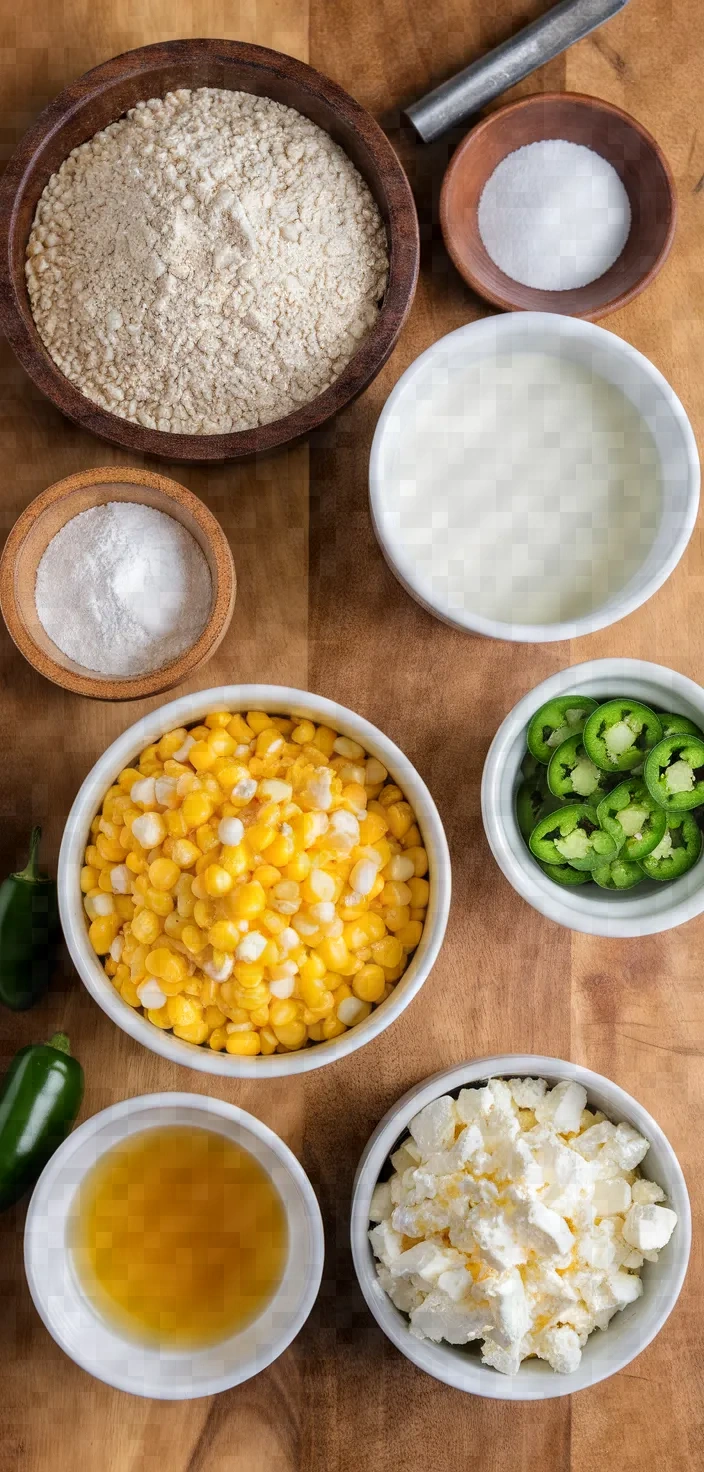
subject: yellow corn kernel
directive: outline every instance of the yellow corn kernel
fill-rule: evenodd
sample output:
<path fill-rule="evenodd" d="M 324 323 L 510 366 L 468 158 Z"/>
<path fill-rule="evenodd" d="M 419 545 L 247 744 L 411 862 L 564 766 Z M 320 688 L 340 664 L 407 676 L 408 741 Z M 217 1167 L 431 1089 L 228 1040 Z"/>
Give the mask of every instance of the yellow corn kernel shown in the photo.
<path fill-rule="evenodd" d="M 168 759 L 173 757 L 183 744 L 187 736 L 187 730 L 182 727 L 173 730 L 163 735 L 156 748 L 159 759 L 164 762 Z"/>
<path fill-rule="evenodd" d="M 167 1009 L 173 1025 L 185 1026 L 202 1019 L 203 1015 L 203 1010 L 199 1002 L 192 998 L 181 995 L 169 997 L 166 1004 Z"/>
<path fill-rule="evenodd" d="M 174 863 L 179 866 L 179 870 L 190 869 L 197 859 L 201 856 L 200 851 L 194 843 L 183 837 L 173 839 L 171 857 Z"/>
<path fill-rule="evenodd" d="M 235 913 L 239 918 L 246 919 L 254 918 L 266 908 L 266 894 L 260 883 L 251 881 L 242 885 L 233 895 L 232 906 Z"/>
<path fill-rule="evenodd" d="M 226 730 L 233 718 L 232 713 L 228 711 L 212 712 L 206 716 L 204 723 L 207 728 L 212 731 Z"/>
<path fill-rule="evenodd" d="M 271 726 L 271 718 L 267 713 L 259 711 L 248 711 L 246 714 L 246 723 L 249 728 L 249 739 L 251 740 L 253 734 L 257 735 Z"/>
<path fill-rule="evenodd" d="M 163 919 L 174 909 L 174 900 L 170 894 L 147 886 L 144 892 L 144 898 L 147 908 Z"/>
<path fill-rule="evenodd" d="M 209 937 L 196 925 L 188 924 L 185 925 L 181 935 L 181 941 L 192 954 L 197 954 L 204 949 L 208 942 Z"/>
<path fill-rule="evenodd" d="M 237 1032 L 229 1034 L 225 1044 L 226 1050 L 229 1054 L 237 1056 L 257 1056 L 261 1050 L 261 1044 L 259 1035 L 255 1030 L 246 1032 Z"/>
<path fill-rule="evenodd" d="M 196 830 L 195 835 L 195 840 L 202 854 L 206 854 L 219 844 L 217 829 L 210 823 L 201 824 Z"/>
<path fill-rule="evenodd" d="M 368 811 L 366 815 L 360 822 L 360 846 L 373 846 L 385 837 L 388 830 L 388 823 L 384 814 L 374 811 Z"/>
<path fill-rule="evenodd" d="M 124 922 L 131 921 L 135 913 L 135 906 L 133 901 L 129 895 L 114 895 L 114 901 L 115 909 L 120 918 Z"/>
<path fill-rule="evenodd" d="M 269 1026 L 264 1026 L 259 1035 L 262 1054 L 266 1056 L 273 1054 L 276 1050 L 277 1044 L 277 1039 L 273 1031 Z"/>
<path fill-rule="evenodd" d="M 259 923 L 274 936 L 282 933 L 288 926 L 288 917 L 282 915 L 269 909 L 265 909 L 259 917 Z"/>
<path fill-rule="evenodd" d="M 393 837 L 400 840 L 409 830 L 415 819 L 410 805 L 404 801 L 396 801 L 386 808 L 390 831 Z"/>
<path fill-rule="evenodd" d="M 385 968 L 393 968 L 401 963 L 403 956 L 403 949 L 401 941 L 394 935 L 388 935 L 371 945 L 372 956 L 376 964 Z"/>
<path fill-rule="evenodd" d="M 134 852 L 129 852 L 125 860 L 126 867 L 135 875 L 139 875 L 145 872 L 148 866 L 145 857 Z"/>
<path fill-rule="evenodd" d="M 308 1036 L 311 1041 L 315 1043 L 324 1041 L 322 1029 L 322 1023 L 317 1023 L 308 1025 Z"/>
<path fill-rule="evenodd" d="M 192 1044 L 201 1045 L 207 1040 L 209 1031 L 206 1022 L 202 1018 L 192 1023 L 184 1025 L 176 1024 L 173 1028 L 174 1035 Z"/>
<path fill-rule="evenodd" d="M 381 807 L 386 810 L 393 804 L 403 800 L 403 794 L 400 788 L 392 782 L 388 782 L 384 787 L 380 795 L 379 800 Z"/>
<path fill-rule="evenodd" d="M 256 1008 L 250 1015 L 252 1023 L 258 1028 L 265 1027 L 269 1021 L 269 1005 L 267 1004 Z"/>
<path fill-rule="evenodd" d="M 329 759 L 333 755 L 334 745 L 337 738 L 337 733 L 323 725 L 319 725 L 316 731 L 315 735 L 311 744 L 325 756 Z"/>
<path fill-rule="evenodd" d="M 352 989 L 355 995 L 364 1002 L 375 1003 L 380 1000 L 385 988 L 386 980 L 383 969 L 380 965 L 371 963 L 365 965 L 357 972 L 352 981 Z"/>
<path fill-rule="evenodd" d="M 233 886 L 233 879 L 230 873 L 223 867 L 212 862 L 204 871 L 203 879 L 207 893 L 214 897 L 219 897 L 229 892 Z M 196 914 L 197 923 L 201 923 Z"/>
<path fill-rule="evenodd" d="M 426 909 L 429 899 L 429 884 L 427 880 L 418 877 L 414 877 L 408 881 L 408 887 L 411 893 L 410 904 L 411 908 L 416 909 Z"/>
<path fill-rule="evenodd" d="M 303 1046 L 307 1040 L 307 1027 L 301 1019 L 287 1024 L 272 1027 L 279 1042 L 290 1050 L 296 1050 Z"/>
<path fill-rule="evenodd" d="M 276 834 L 267 849 L 267 863 L 280 869 L 292 859 L 295 851 L 295 847 L 292 837 L 282 834 Z"/>
<path fill-rule="evenodd" d="M 341 796 L 343 807 L 355 812 L 365 808 L 368 800 L 368 795 L 365 788 L 359 782 L 351 781 L 343 785 Z"/>
<path fill-rule="evenodd" d="M 130 1006 L 134 1008 L 141 1008 L 141 1002 L 137 994 L 136 985 L 132 979 L 127 979 L 120 988 L 120 994 L 123 1000 Z"/>
<path fill-rule="evenodd" d="M 220 856 L 220 864 L 234 880 L 247 872 L 249 861 L 247 852 L 244 843 L 235 846 L 230 845 L 223 846 Z"/>
<path fill-rule="evenodd" d="M 396 933 L 396 937 L 400 942 L 405 950 L 412 950 L 416 948 L 420 942 L 423 932 L 423 924 L 419 921 L 410 920 L 409 923 L 399 929 Z"/>
<path fill-rule="evenodd" d="M 163 927 L 161 918 L 152 910 L 144 908 L 136 913 L 131 923 L 132 934 L 140 942 L 146 945 L 152 944 L 161 932 Z"/>
<path fill-rule="evenodd" d="M 397 932 L 410 923 L 410 910 L 408 906 L 398 906 L 384 909 L 384 917 L 388 931 Z"/>
<path fill-rule="evenodd" d="M 180 953 L 173 951 L 164 945 L 151 951 L 147 954 L 145 962 L 147 971 L 156 978 L 170 981 L 185 980 L 188 973 L 188 968 L 186 960 Z"/>
<path fill-rule="evenodd" d="M 247 831 L 246 839 L 250 852 L 257 855 L 267 849 L 276 837 L 276 829 L 266 822 L 260 821 L 251 826 Z"/>
<path fill-rule="evenodd" d="M 425 848 L 421 846 L 413 846 L 404 850 L 406 856 L 413 860 L 415 873 L 416 877 L 421 877 L 428 873 L 428 857 Z"/>
<path fill-rule="evenodd" d="M 332 993 L 328 990 L 324 990 L 320 999 L 315 1007 L 306 1007 L 303 1017 L 303 1020 L 309 1027 L 322 1021 L 333 1012 L 335 1005 Z"/>
<path fill-rule="evenodd" d="M 188 760 L 195 770 L 199 773 L 203 771 L 207 771 L 214 763 L 219 753 L 213 750 L 209 742 L 204 740 L 195 742 L 191 747 L 188 754 Z"/>
<path fill-rule="evenodd" d="M 311 872 L 312 864 L 309 854 L 305 850 L 294 854 L 293 858 L 286 864 L 284 871 L 285 877 L 299 883 L 305 880 Z"/>
<path fill-rule="evenodd" d="M 382 939 L 386 933 L 386 925 L 381 915 L 373 911 L 368 911 L 362 915 L 357 923 L 367 936 L 367 943 L 371 944 Z"/>
<path fill-rule="evenodd" d="M 183 801 L 181 811 L 188 832 L 207 823 L 213 812 L 213 803 L 209 794 L 202 790 L 197 790 L 188 793 Z"/>
<path fill-rule="evenodd" d="M 163 1004 L 159 1009 L 148 1009 L 146 1012 L 147 1019 L 156 1026 L 164 1030 L 171 1030 L 172 1024 L 168 1011 L 167 1004 Z"/>
<path fill-rule="evenodd" d="M 215 950 L 232 954 L 242 938 L 242 932 L 232 920 L 222 919 L 216 921 L 210 927 L 204 941 L 208 941 Z M 184 934 L 184 943 L 189 944 L 186 940 Z"/>
<path fill-rule="evenodd" d="M 234 752 L 237 744 L 231 735 L 224 729 L 220 729 L 211 732 L 207 740 L 207 745 L 213 753 L 216 760 L 231 757 Z"/>
<path fill-rule="evenodd" d="M 224 1026 L 220 1026 L 212 1031 L 208 1039 L 208 1043 L 211 1049 L 215 1051 L 221 1051 L 225 1048 L 227 1039 L 227 1034 Z"/>
<path fill-rule="evenodd" d="M 99 876 L 101 871 L 90 865 L 87 864 L 81 869 L 80 882 L 81 891 L 86 894 L 98 885 Z"/>
<path fill-rule="evenodd" d="M 119 787 L 128 794 L 135 782 L 139 781 L 142 775 L 137 769 L 129 767 L 123 770 L 117 779 Z"/>
<path fill-rule="evenodd" d="M 359 952 L 365 949 L 369 946 L 369 938 L 365 930 L 361 927 L 361 917 L 345 925 L 343 930 L 342 937 L 347 945 L 349 950 L 354 953 Z"/>
<path fill-rule="evenodd" d="M 301 746 L 311 744 L 315 736 L 315 726 L 310 720 L 302 720 L 294 729 L 291 733 L 290 738 L 291 742 Z"/>
<path fill-rule="evenodd" d="M 320 1024 L 321 1040 L 329 1040 L 341 1035 L 347 1030 L 344 1024 L 334 1015 L 330 1015 Z"/>
<path fill-rule="evenodd" d="M 226 729 L 233 738 L 236 744 L 243 744 L 251 742 L 254 734 L 253 730 L 247 723 L 241 713 L 237 713 L 232 716 L 227 725 Z"/>
<path fill-rule="evenodd" d="M 338 971 L 351 959 L 349 951 L 344 938 L 341 936 L 335 939 L 324 939 L 317 949 L 317 953 L 327 970 Z"/>
<path fill-rule="evenodd" d="M 164 815 L 164 819 L 168 834 L 175 839 L 184 839 L 189 830 L 188 825 L 184 817 L 183 809 L 167 811 Z"/>
<path fill-rule="evenodd" d="M 263 966 L 255 963 L 241 962 L 237 962 L 234 967 L 233 974 L 235 979 L 240 986 L 248 990 L 260 986 L 264 978 L 264 970 Z"/>
<path fill-rule="evenodd" d="M 277 1028 L 295 1021 L 298 1016 L 298 1006 L 294 999 L 275 999 L 271 1002 L 269 1010 L 269 1019 L 272 1027 Z"/>
<path fill-rule="evenodd" d="M 117 864 L 124 862 L 126 851 L 116 837 L 108 837 L 103 833 L 98 833 L 96 840 L 96 845 L 98 852 L 103 859 L 112 863 Z"/>
<path fill-rule="evenodd" d="M 381 902 L 384 907 L 409 907 L 411 902 L 411 890 L 406 883 L 399 881 L 390 881 L 385 883 L 381 895 Z"/>
<path fill-rule="evenodd" d="M 87 847 L 85 855 L 85 862 L 87 866 L 100 870 L 105 867 L 106 861 L 103 859 L 95 845 L 92 844 Z"/>
<path fill-rule="evenodd" d="M 322 956 L 318 954 L 310 953 L 300 967 L 299 974 L 300 981 L 304 981 L 319 982 L 326 974 L 328 967 Z"/>
<path fill-rule="evenodd" d="M 98 879 L 98 887 L 102 893 L 112 893 L 113 891 L 111 875 L 111 870 L 108 868 L 100 872 Z"/>
<path fill-rule="evenodd" d="M 180 877 L 181 872 L 177 864 L 168 858 L 160 857 L 150 864 L 148 870 L 150 884 L 156 891 L 169 891 L 174 888 Z"/>
<path fill-rule="evenodd" d="M 201 875 L 195 877 L 191 876 L 191 886 L 190 893 L 193 900 L 204 900 L 208 899 Z"/>
<path fill-rule="evenodd" d="M 194 906 L 193 918 L 197 926 L 204 930 L 209 930 L 215 923 L 217 916 L 216 908 L 210 900 L 197 900 Z"/>
<path fill-rule="evenodd" d="M 116 975 L 117 969 L 117 964 L 109 955 L 104 964 L 104 968 L 107 975 L 112 979 Z"/>
<path fill-rule="evenodd" d="M 341 1001 L 353 995 L 351 988 L 346 982 L 341 982 L 336 988 L 332 984 L 333 978 L 328 976 L 328 980 L 334 1001 L 336 1007 Z"/>
<path fill-rule="evenodd" d="M 265 890 L 271 888 L 276 884 L 280 882 L 282 877 L 280 870 L 270 864 L 258 866 L 254 872 L 252 877 L 254 881 L 260 883 Z"/>
<path fill-rule="evenodd" d="M 175 912 L 173 912 L 164 919 L 164 932 L 173 939 L 180 940 L 186 922 Z"/>
<path fill-rule="evenodd" d="M 314 1009 L 320 1006 L 327 993 L 327 989 L 319 979 L 311 977 L 304 978 L 299 974 L 298 983 L 298 988 L 301 997 L 308 1008 Z"/>

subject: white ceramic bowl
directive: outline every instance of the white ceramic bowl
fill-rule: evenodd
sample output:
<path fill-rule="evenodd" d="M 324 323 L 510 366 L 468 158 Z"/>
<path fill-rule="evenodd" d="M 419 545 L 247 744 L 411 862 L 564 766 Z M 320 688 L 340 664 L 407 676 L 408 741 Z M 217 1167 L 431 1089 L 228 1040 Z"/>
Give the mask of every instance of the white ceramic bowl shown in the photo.
<path fill-rule="evenodd" d="M 180 1400 L 215 1394 L 250 1379 L 277 1358 L 299 1332 L 313 1307 L 320 1285 L 324 1255 L 324 1236 L 319 1207 L 310 1182 L 294 1155 L 277 1135 L 253 1116 L 223 1101 L 194 1094 L 168 1092 L 127 1099 L 97 1114 L 77 1128 L 50 1159 L 32 1195 L 25 1226 L 25 1267 L 32 1299 L 47 1329 L 66 1354 L 89 1373 L 119 1389 L 150 1398 Z M 85 1175 L 105 1152 L 123 1140 L 153 1127 L 193 1125 L 223 1135 L 251 1153 L 271 1178 L 282 1199 L 286 1214 L 289 1241 L 286 1265 L 278 1290 L 258 1318 L 238 1333 L 212 1347 L 196 1351 L 168 1351 L 131 1341 L 113 1329 L 98 1313 L 77 1276 L 70 1244 L 71 1222 L 75 1195 Z"/>
<path fill-rule="evenodd" d="M 382 409 L 372 444 L 369 473 L 371 514 L 376 535 L 389 566 L 406 590 L 427 610 L 453 626 L 495 638 L 523 642 L 543 642 L 575 638 L 613 624 L 641 605 L 660 588 L 681 558 L 693 530 L 699 501 L 700 470 L 696 442 L 687 415 L 669 383 L 650 361 L 627 342 L 599 326 L 575 318 L 548 313 L 519 312 L 499 315 L 470 323 L 441 338 L 415 360 L 399 380 Z M 417 570 L 398 541 L 394 507 L 385 507 L 384 487 L 403 432 L 404 412 L 410 412 L 433 378 L 451 377 L 456 366 L 514 350 L 546 353 L 585 365 L 596 375 L 617 386 L 638 409 L 653 436 L 660 457 L 662 508 L 658 532 L 645 561 L 629 581 L 603 604 L 573 621 L 535 624 L 501 622 L 477 612 L 453 609 Z"/>
<path fill-rule="evenodd" d="M 89 993 L 120 1028 L 148 1048 L 174 1062 L 212 1074 L 264 1078 L 303 1073 L 345 1057 L 384 1031 L 402 1013 L 429 975 L 442 944 L 449 911 L 451 888 L 450 854 L 438 810 L 424 782 L 402 751 L 368 721 L 333 701 L 295 689 L 271 685 L 251 686 L 223 686 L 193 693 L 158 708 L 133 725 L 108 748 L 86 777 L 69 813 L 59 854 L 58 888 L 61 923 L 72 960 Z M 362 1022 L 336 1039 L 287 1054 L 244 1058 L 190 1044 L 156 1027 L 121 999 L 89 944 L 79 879 L 91 822 L 116 776 L 149 744 L 171 729 L 196 723 L 210 711 L 264 710 L 273 714 L 289 714 L 323 723 L 356 740 L 393 775 L 415 811 L 429 859 L 430 898 L 422 940 L 391 996 Z"/>
<path fill-rule="evenodd" d="M 505 1055 L 462 1063 L 414 1086 L 393 1106 L 374 1131 L 360 1160 L 353 1191 L 351 1237 L 355 1269 L 366 1303 L 385 1334 L 412 1362 L 438 1380 L 463 1391 L 500 1400 L 543 1400 L 570 1394 L 615 1374 L 633 1360 L 659 1332 L 677 1301 L 687 1269 L 691 1240 L 691 1214 L 684 1176 L 672 1148 L 659 1126 L 637 1101 L 610 1080 L 576 1064 L 536 1055 Z M 395 1150 L 415 1113 L 440 1095 L 485 1082 L 488 1077 L 545 1077 L 551 1085 L 567 1078 L 582 1084 L 587 1091 L 589 1105 L 601 1109 L 613 1122 L 629 1122 L 651 1142 L 641 1170 L 660 1185 L 679 1219 L 674 1234 L 656 1264 L 646 1263 L 641 1271 L 644 1295 L 613 1318 L 606 1332 L 596 1331 L 588 1338 L 579 1369 L 571 1375 L 557 1375 L 545 1361 L 525 1360 L 516 1376 L 504 1375 L 481 1363 L 478 1346 L 461 1348 L 414 1338 L 407 1319 L 393 1304 L 379 1284 L 368 1236 L 370 1198 L 390 1154 Z"/>
<path fill-rule="evenodd" d="M 704 728 L 704 688 L 673 670 L 644 661 L 612 658 L 583 663 L 548 678 L 518 702 L 500 726 L 487 754 L 482 777 L 481 799 L 483 824 L 494 857 L 515 891 L 543 915 L 571 929 L 605 937 L 624 938 L 658 933 L 677 926 L 704 912 L 704 856 L 687 874 L 669 884 L 647 880 L 635 890 L 621 892 L 602 890 L 595 883 L 567 890 L 551 881 L 532 856 L 518 826 L 514 799 L 521 780 L 520 765 L 526 750 L 525 732 L 532 716 L 546 701 L 568 693 L 579 693 L 600 700 L 625 695 L 688 717 Z"/>

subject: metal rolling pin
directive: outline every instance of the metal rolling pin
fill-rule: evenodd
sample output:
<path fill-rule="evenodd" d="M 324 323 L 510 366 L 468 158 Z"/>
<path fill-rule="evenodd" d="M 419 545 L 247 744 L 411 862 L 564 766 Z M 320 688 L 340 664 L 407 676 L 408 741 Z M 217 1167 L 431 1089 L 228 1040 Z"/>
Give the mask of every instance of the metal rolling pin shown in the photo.
<path fill-rule="evenodd" d="M 561 0 L 554 7 L 514 36 L 407 108 L 405 114 L 423 141 L 431 142 L 478 110 L 506 90 L 597 28 L 624 8 L 629 0 Z"/>

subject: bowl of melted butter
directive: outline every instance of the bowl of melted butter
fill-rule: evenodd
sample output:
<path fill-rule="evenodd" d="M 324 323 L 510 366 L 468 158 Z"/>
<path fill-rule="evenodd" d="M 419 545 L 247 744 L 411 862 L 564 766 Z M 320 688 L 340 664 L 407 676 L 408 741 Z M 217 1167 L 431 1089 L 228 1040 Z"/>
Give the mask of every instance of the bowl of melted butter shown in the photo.
<path fill-rule="evenodd" d="M 83 1369 L 117 1388 L 152 1398 L 185 1399 L 216 1393 L 249 1379 L 281 1354 L 307 1319 L 320 1285 L 324 1246 L 320 1214 L 310 1182 L 285 1143 L 257 1119 L 218 1099 L 168 1092 L 126 1100 L 91 1118 L 70 1136 L 46 1167 L 30 1202 L 25 1235 L 25 1266 L 34 1304 L 55 1341 Z"/>

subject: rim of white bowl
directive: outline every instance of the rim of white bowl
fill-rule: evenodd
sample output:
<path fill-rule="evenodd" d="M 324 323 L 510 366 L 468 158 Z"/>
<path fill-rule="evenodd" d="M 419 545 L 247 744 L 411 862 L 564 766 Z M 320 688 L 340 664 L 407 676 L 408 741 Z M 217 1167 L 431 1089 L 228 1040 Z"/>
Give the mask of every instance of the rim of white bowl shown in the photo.
<path fill-rule="evenodd" d="M 368 1308 L 387 1337 L 412 1362 L 431 1376 L 461 1391 L 499 1400 L 543 1400 L 565 1396 L 596 1384 L 623 1369 L 656 1337 L 677 1302 L 687 1272 L 692 1236 L 691 1211 L 685 1178 L 674 1150 L 660 1126 L 637 1100 L 612 1080 L 578 1064 L 547 1056 L 515 1054 L 484 1057 L 455 1065 L 415 1084 L 388 1110 L 372 1134 L 362 1154 L 354 1180 L 351 1211 L 351 1247 L 356 1275 Z M 602 1091 L 614 1099 L 613 1111 L 632 1124 L 668 1158 L 670 1173 L 668 1200 L 677 1202 L 678 1222 L 676 1230 L 678 1255 L 654 1328 L 643 1337 L 636 1350 L 602 1373 L 592 1373 L 584 1384 L 576 1385 L 574 1375 L 545 1374 L 545 1387 L 533 1391 L 521 1386 L 521 1371 L 510 1377 L 456 1353 L 449 1344 L 439 1356 L 439 1346 L 427 1340 L 418 1340 L 409 1331 L 407 1318 L 396 1309 L 378 1282 L 368 1235 L 370 1197 L 394 1145 L 417 1112 L 439 1095 L 464 1086 L 474 1086 L 490 1077 L 546 1077 L 549 1082 L 565 1079 L 583 1084 L 589 1097 Z"/>
<path fill-rule="evenodd" d="M 387 398 L 376 425 L 370 453 L 369 476 L 370 513 L 377 541 L 388 566 L 407 593 L 431 615 L 460 630 L 512 642 L 543 643 L 574 639 L 613 625 L 649 600 L 666 581 L 682 557 L 692 535 L 698 512 L 700 485 L 700 464 L 695 435 L 684 407 L 667 379 L 643 353 L 599 324 L 559 314 L 535 312 L 509 312 L 467 323 L 440 338 L 410 363 Z M 558 352 L 560 339 L 580 339 L 597 344 L 617 358 L 630 360 L 659 391 L 680 432 L 688 466 L 686 501 L 679 532 L 669 554 L 638 591 L 614 593 L 602 607 L 575 620 L 546 624 L 510 623 L 489 618 L 481 614 L 451 612 L 440 604 L 429 601 L 425 590 L 414 581 L 411 568 L 402 564 L 395 542 L 384 529 L 381 504 L 383 444 L 387 428 L 400 400 L 414 388 L 431 363 L 442 355 L 449 340 L 468 338 L 473 346 L 485 339 L 488 343 L 526 336 L 538 330 L 548 348 L 553 345 Z"/>
<path fill-rule="evenodd" d="M 335 701 L 291 687 L 268 685 L 227 685 L 190 693 L 155 709 L 128 728 L 105 752 L 87 775 L 68 814 L 60 849 L 57 881 L 61 922 L 70 956 L 85 987 L 104 1012 L 126 1033 L 153 1052 L 181 1065 L 216 1076 L 268 1078 L 302 1074 L 344 1058 L 379 1035 L 404 1011 L 427 979 L 440 951 L 447 923 L 451 894 L 451 865 L 447 841 L 437 807 L 424 781 L 405 754 L 373 724 Z M 390 996 L 363 1021 L 339 1037 L 295 1053 L 244 1058 L 188 1043 L 157 1027 L 120 999 L 88 942 L 79 879 L 90 823 L 114 779 L 138 752 L 168 730 L 194 722 L 207 713 L 218 710 L 258 709 L 314 718 L 358 740 L 370 754 L 379 758 L 398 782 L 414 809 L 429 858 L 430 896 L 423 937 L 407 969 Z"/>
<path fill-rule="evenodd" d="M 200 1127 L 207 1128 L 207 1120 L 223 1118 L 238 1125 L 241 1130 L 269 1148 L 291 1178 L 303 1200 L 313 1251 L 305 1266 L 304 1287 L 298 1309 L 275 1342 L 256 1355 L 247 1373 L 212 1375 L 204 1389 L 201 1383 L 176 1393 L 172 1387 L 161 1388 L 152 1382 L 144 1393 L 148 1398 L 185 1400 L 215 1394 L 247 1381 L 277 1359 L 296 1337 L 309 1317 L 318 1294 L 323 1272 L 325 1248 L 324 1229 L 319 1205 L 309 1178 L 288 1145 L 262 1121 L 241 1108 L 215 1097 L 176 1091 L 167 1091 L 124 1099 L 90 1117 L 70 1133 L 46 1165 L 34 1189 L 26 1217 L 24 1237 L 24 1263 L 29 1290 L 36 1309 L 48 1332 L 68 1357 L 93 1376 L 127 1393 L 139 1394 L 131 1380 L 104 1371 L 89 1354 L 77 1355 L 67 1342 L 54 1301 L 46 1289 L 46 1281 L 51 1272 L 42 1242 L 41 1221 L 52 1191 L 83 1144 L 109 1123 L 127 1122 L 142 1113 L 163 1108 L 189 1110 Z M 78 1175 L 71 1174 L 72 1200 L 91 1164 Z M 100 1315 L 86 1294 L 81 1295 L 93 1320 L 100 1321 Z M 129 1133 L 126 1127 L 122 1134 L 112 1134 L 104 1149 L 109 1150 Z M 299 1271 L 299 1265 L 288 1261 L 279 1288 L 289 1274 Z M 217 1350 L 217 1344 L 205 1349 L 206 1353 Z M 118 1341 L 124 1336 L 110 1328 Z M 290 1211 L 284 1201 L 287 1219 Z"/>
<path fill-rule="evenodd" d="M 481 788 L 481 809 L 485 833 L 495 861 L 516 892 L 539 913 L 569 929 L 606 938 L 630 938 L 659 933 L 677 927 L 704 912 L 704 857 L 684 876 L 667 884 L 652 883 L 647 893 L 598 891 L 598 895 L 586 893 L 592 886 L 564 889 L 553 882 L 539 869 L 519 831 L 513 798 L 508 803 L 502 788 L 509 754 L 539 706 L 558 695 L 574 692 L 628 694 L 648 702 L 650 685 L 662 689 L 663 699 L 656 702 L 671 710 L 681 704 L 700 724 L 704 724 L 704 690 L 688 677 L 666 667 L 642 660 L 609 658 L 568 667 L 535 686 L 511 710 L 499 727 L 485 759 Z M 605 688 L 598 692 L 595 682 Z"/>

